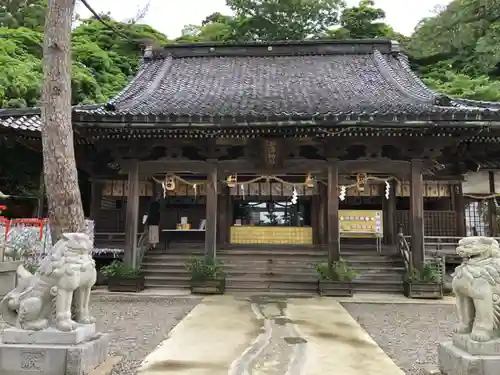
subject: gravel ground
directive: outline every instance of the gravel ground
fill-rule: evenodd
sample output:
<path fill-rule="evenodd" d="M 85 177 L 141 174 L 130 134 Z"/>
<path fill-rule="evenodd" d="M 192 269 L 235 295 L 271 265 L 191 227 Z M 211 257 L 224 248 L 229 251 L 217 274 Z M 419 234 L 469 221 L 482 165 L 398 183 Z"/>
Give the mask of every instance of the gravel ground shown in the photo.
<path fill-rule="evenodd" d="M 120 355 L 123 359 L 113 370 L 112 375 L 134 375 L 143 358 L 165 339 L 169 331 L 192 310 L 201 299 L 195 298 L 169 298 L 113 296 L 92 296 L 92 314 L 96 318 L 99 331 L 111 333 L 110 355 Z M 0 320 L 0 332 L 3 325 Z"/>
<path fill-rule="evenodd" d="M 424 375 L 422 370 L 425 365 L 437 365 L 437 344 L 448 339 L 451 335 L 452 329 L 457 320 L 454 305 L 384 304 L 366 304 L 346 303 L 342 304 L 346 309 L 380 346 L 407 375 Z"/>

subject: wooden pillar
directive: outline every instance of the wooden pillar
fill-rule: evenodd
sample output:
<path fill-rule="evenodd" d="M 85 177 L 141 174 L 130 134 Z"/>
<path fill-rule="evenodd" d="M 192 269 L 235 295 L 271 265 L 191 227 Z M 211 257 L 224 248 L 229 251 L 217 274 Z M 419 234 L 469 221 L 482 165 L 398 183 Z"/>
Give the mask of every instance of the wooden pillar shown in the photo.
<path fill-rule="evenodd" d="M 38 218 L 42 218 L 44 213 L 45 201 L 45 195 L 46 197 L 45 191 L 44 176 L 43 169 L 42 167 L 42 172 L 40 173 L 39 184 L 38 197 L 36 206 L 34 214 L 34 216 Z"/>
<path fill-rule="evenodd" d="M 338 182 L 338 160 L 330 158 L 328 168 L 328 183 L 327 190 L 328 202 L 327 206 L 328 228 L 328 260 L 330 267 L 333 261 L 339 260 L 340 254 L 339 224 L 338 210 L 339 212 Z"/>
<path fill-rule="evenodd" d="M 90 218 L 91 220 L 96 221 L 100 211 L 101 205 L 102 195 L 104 186 L 104 182 L 92 178 L 91 187 L 91 195 Z"/>
<path fill-rule="evenodd" d="M 132 166 L 128 173 L 128 191 L 126 209 L 125 241 L 125 248 L 124 259 L 125 263 L 129 264 L 136 268 L 137 264 L 137 239 L 138 233 L 139 211 L 139 165 L 137 161 Z"/>
<path fill-rule="evenodd" d="M 217 234 L 218 234 L 217 239 L 219 243 L 221 248 L 226 247 L 227 243 L 227 237 L 228 239 L 227 232 L 229 231 L 228 212 L 228 206 L 227 201 L 229 198 L 229 190 L 227 186 L 222 186 L 220 190 L 220 197 L 219 195 L 220 200 L 218 206 L 218 216 L 217 229 L 218 227 Z"/>
<path fill-rule="evenodd" d="M 384 190 L 383 220 L 384 240 L 387 245 L 392 245 L 396 244 L 397 235 L 396 220 L 396 184 L 394 181 L 390 181 L 390 190 L 388 199 L 385 198 L 385 186 L 383 186 Z"/>
<path fill-rule="evenodd" d="M 319 230 L 319 222 L 321 219 L 320 214 L 321 216 L 320 205 L 320 198 L 317 194 L 312 196 L 311 201 L 311 208 L 310 212 L 311 216 L 311 222 L 312 234 L 313 244 L 318 245 L 316 244 L 321 244 L 321 234 Z"/>
<path fill-rule="evenodd" d="M 218 182 L 217 179 L 217 166 L 213 163 L 207 176 L 206 195 L 206 222 L 205 245 L 205 254 L 212 257 L 216 257 L 217 235 L 217 200 L 218 196 L 217 187 Z"/>
<path fill-rule="evenodd" d="M 320 199 L 319 206 L 319 213 L 318 230 L 320 237 L 320 242 L 323 246 L 328 243 L 328 234 L 327 227 L 328 229 L 327 220 L 328 220 L 327 215 L 327 207 L 328 203 L 327 194 L 327 187 L 323 184 L 319 184 L 318 188 L 319 190 L 319 195 Z"/>
<path fill-rule="evenodd" d="M 411 185 L 410 208 L 411 232 L 411 250 L 413 267 L 421 271 L 424 261 L 424 241 L 423 202 L 424 188 L 423 177 L 421 171 L 422 161 L 413 159 L 411 162 Z"/>
<path fill-rule="evenodd" d="M 452 188 L 454 208 L 456 214 L 456 218 L 457 236 L 462 237 L 466 237 L 466 229 L 465 210 L 465 206 L 462 188 L 462 184 L 455 184 Z"/>
<path fill-rule="evenodd" d="M 228 186 L 228 194 L 226 204 L 228 205 L 226 206 L 227 212 L 227 223 L 228 229 L 226 235 L 226 243 L 228 246 L 231 242 L 231 229 L 234 223 L 233 201 L 233 199 L 230 193 L 230 190 Z"/>
<path fill-rule="evenodd" d="M 496 200 L 494 196 L 493 198 L 489 199 L 488 204 L 488 213 L 490 233 L 490 237 L 498 237 L 497 223 L 496 206 Z M 495 185 L 494 172 L 490 171 L 488 172 L 489 178 L 489 190 L 490 194 L 495 194 Z"/>

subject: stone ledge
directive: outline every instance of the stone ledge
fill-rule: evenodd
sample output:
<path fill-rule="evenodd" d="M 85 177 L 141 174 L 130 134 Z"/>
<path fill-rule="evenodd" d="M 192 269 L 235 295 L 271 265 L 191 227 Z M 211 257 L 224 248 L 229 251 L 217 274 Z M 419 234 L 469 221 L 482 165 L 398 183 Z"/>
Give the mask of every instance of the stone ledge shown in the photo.
<path fill-rule="evenodd" d="M 5 328 L 3 334 L 2 342 L 6 344 L 33 344 L 70 345 L 75 345 L 88 340 L 94 336 L 96 331 L 95 324 L 88 324 L 86 325 L 80 325 L 76 330 L 68 332 L 60 331 L 52 327 L 41 331 L 35 331 L 25 330 L 14 327 Z"/>
<path fill-rule="evenodd" d="M 109 338 L 109 334 L 97 334 L 92 340 L 75 345 L 52 345 L 48 344 L 44 345 L 34 344 L 10 344 L 0 343 L 0 374 L 5 375 L 34 375 L 38 374 L 63 375 L 86 375 L 91 373 L 107 360 L 108 356 Z"/>
<path fill-rule="evenodd" d="M 452 342 L 440 343 L 438 347 L 438 362 L 441 373 L 448 375 L 498 375 L 500 366 L 500 354 L 493 356 L 481 356 L 468 353 L 461 349 L 454 346 Z"/>
<path fill-rule="evenodd" d="M 452 338 L 453 345 L 458 348 L 461 349 L 470 354 L 475 355 L 496 356 L 500 356 L 500 339 L 498 339 L 486 342 L 479 342 L 471 340 L 469 334 L 454 334 Z"/>

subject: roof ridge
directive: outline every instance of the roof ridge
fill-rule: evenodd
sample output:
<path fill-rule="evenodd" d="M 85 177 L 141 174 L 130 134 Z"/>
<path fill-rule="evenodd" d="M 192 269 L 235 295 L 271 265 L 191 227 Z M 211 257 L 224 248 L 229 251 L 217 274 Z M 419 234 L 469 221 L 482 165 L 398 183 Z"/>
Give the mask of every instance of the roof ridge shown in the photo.
<path fill-rule="evenodd" d="M 125 110 L 130 108 L 135 105 L 139 102 L 144 100 L 153 94 L 157 88 L 161 85 L 161 83 L 170 70 L 173 64 L 172 62 L 172 58 L 166 58 L 162 64 L 162 65 L 155 74 L 153 80 L 149 86 L 139 95 L 135 97 L 133 102 L 125 102 L 120 103 L 119 108 L 115 107 L 116 99 L 112 105 L 114 110 Z"/>
<path fill-rule="evenodd" d="M 410 67 L 408 57 L 401 52 L 394 57 L 400 62 L 401 66 L 406 73 L 413 79 L 413 81 L 427 92 L 435 97 L 435 100 L 440 100 L 445 99 L 445 101 L 449 103 L 451 100 L 451 98 L 445 95 L 435 91 L 426 85 Z"/>
<path fill-rule="evenodd" d="M 398 53 L 400 50 L 399 43 L 390 39 L 382 38 L 375 39 L 348 39 L 344 40 L 330 39 L 325 39 L 298 41 L 269 41 L 238 43 L 216 42 L 208 42 L 169 44 L 156 49 L 149 48 L 144 56 L 144 60 L 152 60 L 164 58 L 168 56 L 175 58 L 195 57 L 248 56 L 260 57 L 269 56 L 294 56 L 317 55 L 360 54 L 371 54 L 376 48 L 384 53 Z"/>
<path fill-rule="evenodd" d="M 402 94 L 410 98 L 425 102 L 430 104 L 434 104 L 436 98 L 434 94 L 432 94 L 431 98 L 422 95 L 416 92 L 411 91 L 406 89 L 404 83 L 400 82 L 401 78 L 400 77 L 389 64 L 382 54 L 378 50 L 374 50 L 373 56 L 375 61 L 375 65 L 381 74 L 384 79 L 389 83 L 396 87 Z"/>

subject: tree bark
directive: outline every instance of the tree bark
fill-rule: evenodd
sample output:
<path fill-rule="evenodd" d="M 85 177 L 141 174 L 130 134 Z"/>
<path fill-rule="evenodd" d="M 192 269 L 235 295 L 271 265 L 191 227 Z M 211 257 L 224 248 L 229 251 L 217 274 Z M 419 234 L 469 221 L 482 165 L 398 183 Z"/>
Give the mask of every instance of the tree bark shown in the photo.
<path fill-rule="evenodd" d="M 43 64 L 44 76 L 42 99 L 42 134 L 44 177 L 49 213 L 53 235 L 57 240 L 63 232 L 80 232 L 84 230 L 84 215 L 78 183 L 71 118 L 71 26 L 75 0 L 49 0 L 46 18 L 43 50 L 44 58 Z"/>

